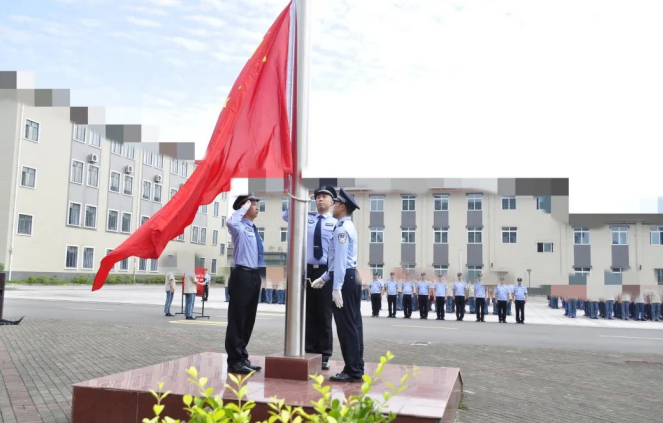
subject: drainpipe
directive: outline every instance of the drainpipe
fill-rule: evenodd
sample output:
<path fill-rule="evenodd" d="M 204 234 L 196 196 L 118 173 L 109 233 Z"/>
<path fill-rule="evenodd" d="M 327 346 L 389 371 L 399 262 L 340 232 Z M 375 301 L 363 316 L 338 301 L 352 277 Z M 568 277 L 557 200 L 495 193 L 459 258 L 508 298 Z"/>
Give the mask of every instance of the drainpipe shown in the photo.
<path fill-rule="evenodd" d="M 8 275 L 8 281 L 12 281 L 13 261 L 13 250 L 16 231 L 17 209 L 17 197 L 21 175 L 21 152 L 22 148 L 21 135 L 24 119 L 24 105 L 21 105 L 21 119 L 18 126 L 18 146 L 17 169 L 17 176 L 14 195 L 12 217 L 11 234 L 11 238 L 9 252 Z"/>

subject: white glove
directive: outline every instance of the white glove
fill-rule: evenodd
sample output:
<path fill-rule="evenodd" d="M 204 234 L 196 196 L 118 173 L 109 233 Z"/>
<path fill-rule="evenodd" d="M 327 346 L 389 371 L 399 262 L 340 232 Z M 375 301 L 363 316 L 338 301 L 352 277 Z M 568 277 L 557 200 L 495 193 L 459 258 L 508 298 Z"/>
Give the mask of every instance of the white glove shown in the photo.
<path fill-rule="evenodd" d="M 319 289 L 323 287 L 325 283 L 325 281 L 321 278 L 319 278 L 317 279 L 311 283 L 311 287 L 315 289 Z"/>
<path fill-rule="evenodd" d="M 343 306 L 343 302 L 341 290 L 333 290 L 332 295 L 333 301 L 338 308 L 342 308 Z"/>

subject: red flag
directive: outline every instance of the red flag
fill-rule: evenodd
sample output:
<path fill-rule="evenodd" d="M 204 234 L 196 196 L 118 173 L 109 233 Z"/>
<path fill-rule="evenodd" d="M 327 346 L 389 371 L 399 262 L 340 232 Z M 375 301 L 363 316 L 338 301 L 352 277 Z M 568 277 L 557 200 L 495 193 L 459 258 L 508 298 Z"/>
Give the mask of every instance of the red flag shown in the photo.
<path fill-rule="evenodd" d="M 169 242 L 184 232 L 184 228 L 192 222 L 200 205 L 209 204 L 221 193 L 229 191 L 232 178 L 279 177 L 292 172 L 292 160 L 290 118 L 292 95 L 290 86 L 293 82 L 294 26 L 294 6 L 291 2 L 279 16 L 241 72 L 228 96 L 218 119 L 204 158 L 189 179 L 174 197 L 118 247 L 105 257 L 95 278 L 92 290 L 96 291 L 102 287 L 112 267 L 119 261 L 132 256 L 155 259 L 159 257 Z"/>

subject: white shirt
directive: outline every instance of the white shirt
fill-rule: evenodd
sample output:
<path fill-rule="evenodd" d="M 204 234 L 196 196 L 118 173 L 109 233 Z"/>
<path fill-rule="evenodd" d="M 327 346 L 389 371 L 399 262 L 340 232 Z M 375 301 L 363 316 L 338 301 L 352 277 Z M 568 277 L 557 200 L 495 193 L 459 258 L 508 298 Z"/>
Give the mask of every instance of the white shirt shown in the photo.
<path fill-rule="evenodd" d="M 174 273 L 171 271 L 166 274 L 165 281 L 165 291 L 174 291 L 175 287 L 175 280 Z"/>
<path fill-rule="evenodd" d="M 184 293 L 187 294 L 195 294 L 197 291 L 197 279 L 194 273 L 186 273 L 185 276 L 185 282 Z"/>

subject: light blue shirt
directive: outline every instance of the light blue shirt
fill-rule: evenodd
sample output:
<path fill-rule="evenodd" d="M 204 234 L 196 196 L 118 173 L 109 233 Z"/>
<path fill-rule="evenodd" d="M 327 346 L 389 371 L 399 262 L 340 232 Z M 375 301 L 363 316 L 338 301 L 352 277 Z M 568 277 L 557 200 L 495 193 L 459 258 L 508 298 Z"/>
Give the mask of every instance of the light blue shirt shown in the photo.
<path fill-rule="evenodd" d="M 386 284 L 387 291 L 387 295 L 397 295 L 398 287 L 398 282 L 394 280 L 388 280 Z"/>
<path fill-rule="evenodd" d="M 339 220 L 334 231 L 328 254 L 328 270 L 322 275 L 322 279 L 326 281 L 330 279 L 329 273 L 334 272 L 333 289 L 338 291 L 343 287 L 345 275 L 347 269 L 355 269 L 357 265 L 357 234 L 355 226 L 350 217 L 345 217 Z"/>
<path fill-rule="evenodd" d="M 420 282 L 419 280 L 417 284 L 418 288 L 418 294 L 421 295 L 428 296 L 430 288 L 430 283 L 429 281 L 421 280 Z"/>
<path fill-rule="evenodd" d="M 263 243 L 262 239 L 255 234 L 253 221 L 252 223 L 249 219 L 243 218 L 247 210 L 243 207 L 233 213 L 227 221 L 228 230 L 232 238 L 234 248 L 233 250 L 234 264 L 247 267 L 253 269 L 257 269 L 261 267 L 265 267 L 264 256 L 264 248 L 263 255 L 259 257 L 258 250 L 258 243 Z"/>
<path fill-rule="evenodd" d="M 476 281 L 475 280 L 474 286 L 475 298 L 486 298 L 486 291 L 485 287 L 482 282 Z"/>
<path fill-rule="evenodd" d="M 506 301 L 508 297 L 509 292 L 509 288 L 505 285 L 498 285 L 495 289 L 495 294 L 497 298 L 498 301 Z"/>
<path fill-rule="evenodd" d="M 437 281 L 436 283 L 435 281 L 435 296 L 438 297 L 445 297 L 448 287 L 446 282 Z"/>
<path fill-rule="evenodd" d="M 526 299 L 527 292 L 527 288 L 523 285 L 518 286 L 517 284 L 515 287 L 514 285 L 514 290 L 515 300 L 517 300 L 521 301 Z"/>
<path fill-rule="evenodd" d="M 328 254 L 329 248 L 333 234 L 334 228 L 337 224 L 338 220 L 332 216 L 333 215 L 329 212 L 321 216 L 319 213 L 308 213 L 307 220 L 307 263 L 313 265 L 328 265 Z M 322 218 L 321 229 L 322 256 L 318 261 L 315 257 L 314 252 L 314 243 L 315 229 L 319 218 Z M 282 215 L 284 221 L 289 222 L 289 209 L 286 209 Z"/>
<path fill-rule="evenodd" d="M 402 291 L 403 295 L 412 295 L 414 287 L 412 282 L 410 281 L 404 281 L 402 285 Z"/>
<path fill-rule="evenodd" d="M 211 280 L 211 278 L 209 274 L 207 272 L 204 277 L 204 279 L 205 285 L 209 285 L 209 284 Z"/>
<path fill-rule="evenodd" d="M 379 280 L 372 280 L 370 286 L 370 293 L 373 294 L 380 294 L 382 291 L 383 285 L 381 281 Z"/>
<path fill-rule="evenodd" d="M 454 293 L 455 296 L 465 296 L 466 294 L 467 285 L 465 281 L 461 280 L 462 281 L 455 281 L 453 285 Z"/>

